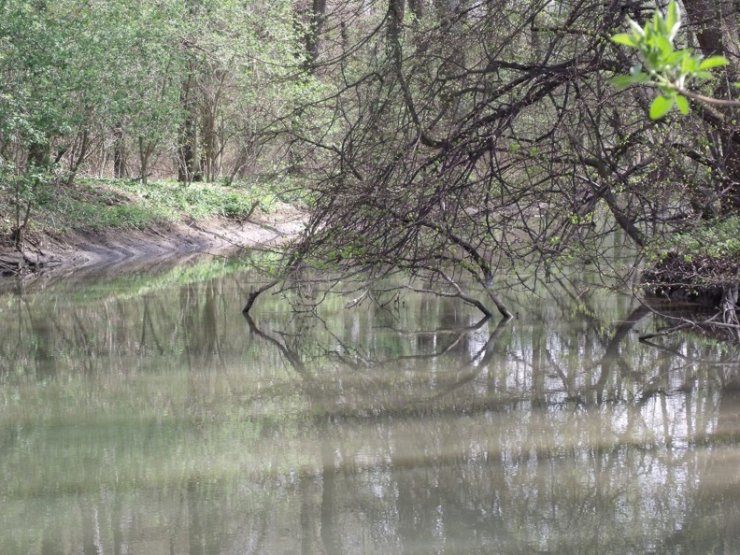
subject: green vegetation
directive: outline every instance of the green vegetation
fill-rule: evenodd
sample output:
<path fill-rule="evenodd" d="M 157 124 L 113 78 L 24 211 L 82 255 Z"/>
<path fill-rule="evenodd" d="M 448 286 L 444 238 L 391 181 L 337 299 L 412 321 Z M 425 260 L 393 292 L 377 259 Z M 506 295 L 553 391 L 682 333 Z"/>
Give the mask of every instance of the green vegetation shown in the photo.
<path fill-rule="evenodd" d="M 698 149 L 687 155 L 694 160 L 699 159 L 698 151 L 711 152 L 711 147 L 723 149 L 725 155 L 735 158 L 731 163 L 731 172 L 719 177 L 727 187 L 720 193 L 716 193 L 700 211 L 702 217 L 699 224 L 692 222 L 683 229 L 660 236 L 646 251 L 653 265 L 643 274 L 644 283 L 656 292 L 671 294 L 675 292 L 692 297 L 704 296 L 721 305 L 724 325 L 735 329 L 735 338 L 740 339 L 740 323 L 737 315 L 740 278 L 740 221 L 738 197 L 737 147 L 732 146 L 737 126 L 737 117 L 731 114 L 727 117 L 716 108 L 740 109 L 740 101 L 732 98 L 720 99 L 697 92 L 696 88 L 715 77 L 710 70 L 730 66 L 730 60 L 720 52 L 717 29 L 713 30 L 714 38 L 707 37 L 709 30 L 697 32 L 698 43 L 711 55 L 705 56 L 689 47 L 676 49 L 674 43 L 681 26 L 681 16 L 676 0 L 670 0 L 665 15 L 656 10 L 642 28 L 628 17 L 631 32 L 612 35 L 612 42 L 638 50 L 640 61 L 631 67 L 629 75 L 618 75 L 611 82 L 620 88 L 637 84 L 656 88 L 660 93 L 650 104 L 649 117 L 653 120 L 664 118 L 675 106 L 684 117 L 690 113 L 689 99 L 699 103 L 706 117 L 725 123 L 722 130 L 731 135 L 719 143 L 707 138 L 698 142 Z M 737 79 L 737 69 L 730 67 L 721 86 L 714 90 L 725 91 L 730 89 L 729 78 Z M 708 175 L 712 176 L 714 169 L 704 157 Z M 708 205 L 722 203 L 718 211 Z M 722 198 L 730 191 L 729 202 Z M 740 81 L 733 86 L 740 88 Z"/>
<path fill-rule="evenodd" d="M 234 0 L 167 0 L 157 3 L 134 0 L 108 0 L 90 3 L 84 0 L 14 0 L 0 3 L 0 172 L 1 231 L 20 247 L 26 232 L 34 229 L 134 227 L 178 220 L 184 212 L 196 219 L 218 214 L 238 218 L 246 215 L 257 196 L 268 209 L 275 194 L 255 190 L 242 195 L 236 185 L 231 192 L 204 183 L 236 184 L 248 182 L 288 184 L 288 164 L 279 163 L 286 143 L 275 139 L 275 123 L 300 100 L 310 100 L 310 79 L 294 86 L 286 85 L 287 76 L 301 59 L 301 28 L 293 23 L 291 1 L 265 2 Z M 99 190 L 90 187 L 89 176 L 114 176 Z M 188 189 L 150 181 L 175 178 Z"/>
<path fill-rule="evenodd" d="M 727 66 L 729 62 L 725 56 L 713 55 L 706 57 L 696 53 L 690 48 L 675 49 L 674 42 L 682 25 L 679 8 L 675 0 L 670 0 L 665 16 L 658 11 L 641 28 L 634 20 L 627 18 L 631 29 L 630 33 L 619 33 L 612 36 L 611 40 L 618 44 L 636 49 L 640 56 L 640 61 L 631 67 L 629 75 L 619 75 L 613 79 L 613 83 L 620 88 L 635 84 L 653 86 L 662 93 L 652 101 L 649 114 L 651 119 L 656 120 L 662 118 L 675 107 L 685 116 L 690 110 L 687 96 L 710 103 L 718 102 L 716 99 L 705 98 L 690 91 L 692 87 L 701 82 L 712 78 L 711 69 Z"/>
<path fill-rule="evenodd" d="M 648 252 L 653 266 L 648 275 L 649 280 L 659 284 L 682 284 L 688 286 L 693 292 L 703 288 L 731 287 L 740 282 L 740 216 L 733 216 L 726 219 L 704 222 L 691 230 L 675 234 L 652 246 Z"/>
<path fill-rule="evenodd" d="M 77 283 L 57 285 L 56 290 L 63 291 L 74 303 L 89 303 L 104 300 L 117 300 L 134 299 L 151 294 L 157 294 L 166 289 L 206 282 L 210 280 L 232 276 L 243 272 L 254 264 L 251 258 L 209 258 L 186 264 L 180 264 L 162 271 L 119 275 L 109 279 L 88 283 L 81 287 Z M 262 258 L 263 254 L 258 254 L 256 258 Z"/>
<path fill-rule="evenodd" d="M 89 231 L 108 229 L 142 229 L 182 222 L 190 222 L 216 217 L 243 220 L 255 209 L 266 213 L 274 210 L 278 202 L 273 187 L 263 184 L 256 184 L 246 187 L 199 183 L 185 187 L 173 181 L 153 181 L 145 185 L 139 182 L 124 180 L 102 180 L 83 178 L 74 186 L 38 188 L 36 198 L 35 217 L 29 221 L 29 232 L 40 232 L 61 233 L 72 230 Z M 13 222 L 5 217 L 0 226 L 0 232 L 8 235 Z M 4 213 L 10 210 L 12 198 L 0 198 L 0 209 Z"/>
<path fill-rule="evenodd" d="M 679 233 L 672 237 L 670 248 L 682 253 L 685 258 L 701 256 L 717 259 L 740 260 L 740 216 L 734 216 L 724 220 L 708 222 L 685 234 Z"/>

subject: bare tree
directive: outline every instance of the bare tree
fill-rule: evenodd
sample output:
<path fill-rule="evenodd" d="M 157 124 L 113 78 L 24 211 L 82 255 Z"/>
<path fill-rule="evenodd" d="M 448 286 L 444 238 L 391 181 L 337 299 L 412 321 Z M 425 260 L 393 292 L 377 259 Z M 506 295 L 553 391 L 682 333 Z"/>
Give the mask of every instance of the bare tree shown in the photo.
<path fill-rule="evenodd" d="M 713 123 L 696 117 L 669 125 L 645 117 L 650 100 L 645 90 L 617 91 L 608 83 L 613 74 L 627 71 L 631 63 L 607 38 L 630 17 L 642 20 L 644 7 L 640 2 L 514 2 L 498 0 L 423 3 L 388 0 L 381 21 L 357 38 L 333 73 L 325 66 L 326 79 L 332 79 L 336 90 L 319 105 L 333 117 L 328 127 L 292 136 L 315 149 L 312 179 L 307 180 L 313 211 L 305 234 L 292 251 L 285 268 L 290 272 L 304 264 L 328 265 L 348 275 L 362 272 L 371 280 L 398 269 L 441 292 L 460 294 L 473 301 L 476 286 L 503 315 L 510 312 L 499 289 L 506 286 L 498 277 L 503 268 L 526 274 L 547 275 L 551 267 L 574 258 L 590 261 L 607 253 L 616 229 L 640 249 L 663 234 L 693 222 L 724 185 L 716 181 L 703 190 L 691 185 L 705 162 L 693 147 L 698 136 L 711 137 Z"/>

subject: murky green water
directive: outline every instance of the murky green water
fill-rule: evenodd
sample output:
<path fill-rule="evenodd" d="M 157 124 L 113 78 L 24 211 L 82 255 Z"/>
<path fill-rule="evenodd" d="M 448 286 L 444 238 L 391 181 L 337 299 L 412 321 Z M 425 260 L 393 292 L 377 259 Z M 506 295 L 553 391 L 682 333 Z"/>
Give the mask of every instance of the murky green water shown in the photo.
<path fill-rule="evenodd" d="M 252 279 L 248 271 L 200 265 L 154 275 L 53 285 L 40 290 L 0 296 L 0 554 L 319 553 L 740 553 L 740 366 L 737 349 L 687 334 L 658 337 L 652 346 L 638 341 L 636 330 L 649 331 L 662 325 L 628 298 L 567 288 L 552 294 L 513 299 L 521 316 L 499 327 L 492 321 L 475 327 L 479 314 L 456 301 L 409 294 L 384 306 L 366 301 L 355 309 L 345 308 L 346 299 L 331 298 L 316 315 L 293 313 L 284 297 L 263 297 L 249 322 L 239 313 Z"/>

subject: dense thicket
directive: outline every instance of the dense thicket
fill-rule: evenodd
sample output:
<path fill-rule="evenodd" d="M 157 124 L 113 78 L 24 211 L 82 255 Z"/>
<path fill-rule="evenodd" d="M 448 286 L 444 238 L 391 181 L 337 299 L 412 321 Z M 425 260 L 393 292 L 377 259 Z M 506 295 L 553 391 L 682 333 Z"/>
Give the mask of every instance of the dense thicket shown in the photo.
<path fill-rule="evenodd" d="M 310 186 L 315 204 L 308 233 L 295 252 L 299 258 L 331 261 L 348 272 L 371 267 L 380 273 L 399 267 L 429 278 L 453 293 L 460 294 L 458 278 L 468 278 L 486 286 L 494 304 L 505 313 L 491 286 L 498 267 L 533 266 L 542 277 L 565 258 L 601 259 L 617 229 L 640 251 L 655 249 L 675 233 L 720 220 L 736 228 L 740 196 L 737 113 L 696 104 L 692 117 L 652 121 L 646 115 L 654 92 L 640 87 L 618 92 L 609 82 L 617 73 L 627 73 L 635 60 L 608 39 L 616 31 L 627 27 L 627 17 L 641 22 L 656 8 L 652 3 L 638 2 L 473 0 L 416 2 L 392 0 L 382 3 L 342 3 L 323 13 L 324 40 L 333 46 L 315 59 L 316 72 L 327 72 L 338 91 L 320 106 L 340 123 L 310 141 L 326 153 Z M 695 46 L 704 55 L 723 53 L 730 59 L 729 70 L 702 92 L 726 98 L 738 66 L 737 12 L 731 2 L 685 2 L 692 21 L 679 43 Z M 342 22 L 358 12 L 367 26 L 352 32 Z M 731 235 L 726 254 L 740 252 Z M 737 281 L 736 261 L 728 278 Z"/>

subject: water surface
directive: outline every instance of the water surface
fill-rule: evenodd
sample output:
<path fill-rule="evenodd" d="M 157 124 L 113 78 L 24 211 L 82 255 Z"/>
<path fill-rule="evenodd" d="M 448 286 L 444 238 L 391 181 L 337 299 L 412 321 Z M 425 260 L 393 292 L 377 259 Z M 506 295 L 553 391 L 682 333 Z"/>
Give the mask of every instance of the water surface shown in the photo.
<path fill-rule="evenodd" d="M 740 366 L 737 348 L 699 336 L 672 334 L 642 344 L 637 337 L 664 325 L 632 298 L 566 285 L 553 294 L 543 291 L 511 299 L 520 315 L 507 323 L 481 322 L 476 310 L 454 300 L 408 293 L 397 299 L 379 293 L 348 309 L 348 298 L 331 297 L 314 313 L 292 311 L 298 299 L 318 295 L 311 285 L 298 286 L 289 296 L 264 296 L 248 321 L 239 313 L 255 275 L 238 264 L 195 264 L 153 274 L 62 283 L 0 296 L 0 554 L 440 553 L 740 553 Z"/>

